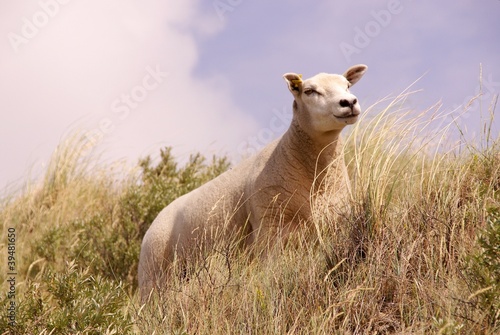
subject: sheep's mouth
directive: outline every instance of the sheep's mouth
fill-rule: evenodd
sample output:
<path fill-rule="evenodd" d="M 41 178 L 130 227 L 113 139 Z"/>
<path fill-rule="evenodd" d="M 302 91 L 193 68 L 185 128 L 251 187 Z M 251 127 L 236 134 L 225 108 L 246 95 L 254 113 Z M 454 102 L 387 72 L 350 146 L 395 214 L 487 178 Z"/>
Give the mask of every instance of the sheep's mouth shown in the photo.
<path fill-rule="evenodd" d="M 337 118 L 338 122 L 340 122 L 346 125 L 351 125 L 357 122 L 359 114 L 352 114 L 352 113 L 347 115 L 341 116 L 334 116 Z"/>
<path fill-rule="evenodd" d="M 351 114 L 343 115 L 335 115 L 336 118 L 341 119 L 349 119 L 356 118 L 360 115 L 359 114 L 349 113 Z"/>

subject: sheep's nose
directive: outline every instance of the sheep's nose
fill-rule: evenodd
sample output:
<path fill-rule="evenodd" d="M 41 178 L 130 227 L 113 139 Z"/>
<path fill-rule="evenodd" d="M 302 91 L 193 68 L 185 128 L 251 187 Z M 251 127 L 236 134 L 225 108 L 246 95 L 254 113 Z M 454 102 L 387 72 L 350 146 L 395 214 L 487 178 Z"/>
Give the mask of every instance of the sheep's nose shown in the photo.
<path fill-rule="evenodd" d="M 351 107 L 351 108 L 357 103 L 357 99 L 355 98 L 351 101 L 350 101 L 346 99 L 341 99 L 339 102 L 340 106 L 343 107 Z"/>

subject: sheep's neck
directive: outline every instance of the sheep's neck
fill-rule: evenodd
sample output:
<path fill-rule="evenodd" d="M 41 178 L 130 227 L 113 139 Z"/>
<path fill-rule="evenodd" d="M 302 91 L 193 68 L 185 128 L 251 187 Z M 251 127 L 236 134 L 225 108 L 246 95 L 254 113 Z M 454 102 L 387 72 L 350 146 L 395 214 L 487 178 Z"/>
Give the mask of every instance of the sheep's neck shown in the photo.
<path fill-rule="evenodd" d="M 336 160 L 342 147 L 340 135 L 340 131 L 333 131 L 329 133 L 318 134 L 314 139 L 303 130 L 294 118 L 288 131 L 284 136 L 283 143 L 287 148 L 283 151 L 285 158 L 288 162 L 289 166 L 293 166 L 297 169 L 301 170 L 302 174 L 312 181 L 313 180 L 321 181 L 326 171 L 332 167 L 332 163 Z"/>

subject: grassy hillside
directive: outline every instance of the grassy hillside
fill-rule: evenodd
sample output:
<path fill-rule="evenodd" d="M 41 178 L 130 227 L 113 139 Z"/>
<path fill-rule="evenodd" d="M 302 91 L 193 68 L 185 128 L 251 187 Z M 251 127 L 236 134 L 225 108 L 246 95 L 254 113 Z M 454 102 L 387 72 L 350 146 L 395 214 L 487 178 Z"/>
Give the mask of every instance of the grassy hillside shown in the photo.
<path fill-rule="evenodd" d="M 346 144 L 346 157 L 353 186 L 352 211 L 334 222 L 326 206 L 319 206 L 315 215 L 316 234 L 298 232 L 289 245 L 276 247 L 271 256 L 261 260 L 250 260 L 225 242 L 200 257 L 189 281 L 172 278 L 161 300 L 146 306 L 139 305 L 137 294 L 137 266 L 142 236 L 159 211 L 177 197 L 213 178 L 228 168 L 227 160 L 194 155 L 183 167 L 178 165 L 168 149 L 162 150 L 160 160 L 142 159 L 135 170 L 126 172 L 118 166 L 105 166 L 84 155 L 84 143 L 76 136 L 61 144 L 55 153 L 44 179 L 4 202 L 0 209 L 0 253 L 8 262 L 1 261 L 0 280 L 3 294 L 0 334 L 160 334 L 385 334 L 389 333 L 444 334 L 492 334 L 500 332 L 500 141 L 490 138 L 488 131 L 478 143 L 452 143 L 446 138 L 453 123 L 434 131 L 429 130 L 442 116 L 429 117 L 432 112 L 419 114 L 404 111 L 404 94 L 382 109 L 379 104 L 370 107 L 349 134 Z M 9 325 L 9 316 L 15 315 L 16 326 Z"/>

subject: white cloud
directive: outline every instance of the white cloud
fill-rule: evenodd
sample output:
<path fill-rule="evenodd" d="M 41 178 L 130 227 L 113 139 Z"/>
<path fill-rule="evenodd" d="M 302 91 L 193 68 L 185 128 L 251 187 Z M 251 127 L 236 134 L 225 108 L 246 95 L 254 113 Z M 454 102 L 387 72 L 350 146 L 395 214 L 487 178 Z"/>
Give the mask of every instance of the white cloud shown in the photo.
<path fill-rule="evenodd" d="M 192 73 L 199 56 L 197 36 L 210 36 L 220 31 L 223 26 L 216 16 L 200 13 L 197 0 L 187 1 L 83 1 L 42 0 L 26 5 L 21 3 L 2 5 L 0 34 L 3 38 L 0 42 L 0 104 L 2 108 L 2 121 L 0 125 L 0 154 L 4 162 L 0 179 L 0 188 L 7 182 L 20 177 L 31 162 L 47 159 L 64 134 L 73 128 L 97 129 L 104 119 L 111 130 L 105 135 L 102 147 L 108 157 L 125 157 L 134 160 L 139 156 L 155 152 L 161 145 L 176 145 L 183 154 L 210 149 L 217 152 L 231 152 L 248 133 L 255 132 L 256 124 L 251 117 L 243 114 L 231 100 L 229 83 L 222 76 L 205 79 L 195 78 Z M 148 95 L 139 99 L 126 117 L 113 111 L 112 103 L 126 95 L 144 92 Z M 139 90 L 149 70 L 157 68 L 168 74 L 164 81 L 149 90 Z M 39 30 L 27 39 L 23 34 L 23 25 L 28 25 L 33 24 Z M 25 39 L 23 43 L 12 44 L 13 33 Z M 52 4 L 48 12 L 43 4 Z M 43 14 L 49 19 L 45 23 Z"/>

